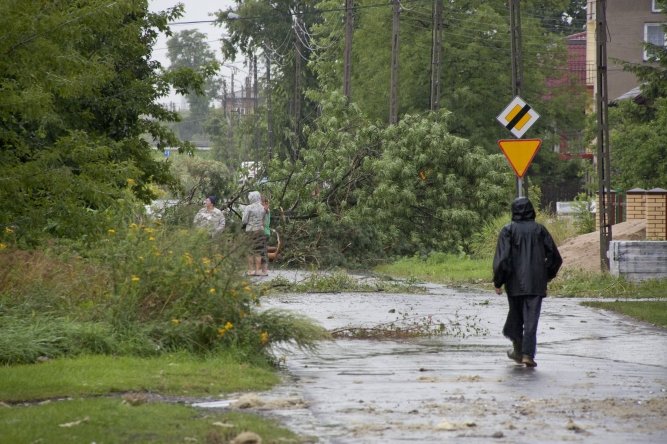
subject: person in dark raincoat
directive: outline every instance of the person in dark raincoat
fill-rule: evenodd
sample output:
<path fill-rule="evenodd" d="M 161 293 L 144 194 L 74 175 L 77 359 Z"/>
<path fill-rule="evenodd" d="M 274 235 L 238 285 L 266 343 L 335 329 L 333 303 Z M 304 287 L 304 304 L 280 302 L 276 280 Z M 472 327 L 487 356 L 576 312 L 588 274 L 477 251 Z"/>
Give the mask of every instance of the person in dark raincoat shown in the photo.
<path fill-rule="evenodd" d="M 502 334 L 512 341 L 513 349 L 507 353 L 508 357 L 518 363 L 531 367 L 536 367 L 535 357 L 537 340 L 537 329 L 541 308 L 542 300 L 547 294 L 547 283 L 555 277 L 562 263 L 562 258 L 552 237 L 546 228 L 535 221 L 535 209 L 527 197 L 518 197 L 511 205 L 512 221 L 500 230 L 493 262 L 493 281 L 496 293 L 500 296 L 504 284 L 509 304 L 509 310 Z"/>

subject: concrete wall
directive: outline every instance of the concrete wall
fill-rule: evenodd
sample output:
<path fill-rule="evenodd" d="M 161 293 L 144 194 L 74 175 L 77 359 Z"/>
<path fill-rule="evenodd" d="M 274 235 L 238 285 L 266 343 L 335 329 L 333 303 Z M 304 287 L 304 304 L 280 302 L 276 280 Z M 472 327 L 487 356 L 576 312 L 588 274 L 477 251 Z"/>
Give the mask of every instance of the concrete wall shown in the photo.
<path fill-rule="evenodd" d="M 623 277 L 629 281 L 641 281 L 645 280 L 667 278 L 667 241 L 611 241 L 608 254 L 610 263 L 610 273 L 615 276 L 619 276 Z"/>

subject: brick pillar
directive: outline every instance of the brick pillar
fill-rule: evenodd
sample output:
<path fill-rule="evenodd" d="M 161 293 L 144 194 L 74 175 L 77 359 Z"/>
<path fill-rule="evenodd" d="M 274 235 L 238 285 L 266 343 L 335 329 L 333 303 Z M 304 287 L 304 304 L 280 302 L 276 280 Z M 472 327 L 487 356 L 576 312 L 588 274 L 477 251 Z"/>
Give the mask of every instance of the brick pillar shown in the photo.
<path fill-rule="evenodd" d="M 655 188 L 646 191 L 646 218 L 647 222 L 646 231 L 646 236 L 647 240 L 667 240 L 667 190 L 659 188 Z"/>
<path fill-rule="evenodd" d="M 626 216 L 627 221 L 634 220 L 644 220 L 646 216 L 645 206 L 646 204 L 645 200 L 645 196 L 646 190 L 639 188 L 635 188 L 627 191 Z"/>

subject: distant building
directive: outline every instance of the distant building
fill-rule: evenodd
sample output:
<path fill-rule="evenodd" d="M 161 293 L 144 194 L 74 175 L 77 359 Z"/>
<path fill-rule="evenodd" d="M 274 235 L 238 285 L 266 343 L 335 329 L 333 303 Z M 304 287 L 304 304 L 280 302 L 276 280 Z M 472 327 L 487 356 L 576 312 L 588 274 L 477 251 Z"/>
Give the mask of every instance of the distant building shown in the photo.
<path fill-rule="evenodd" d="M 254 89 L 251 85 L 250 77 L 247 77 L 244 86 L 237 90 L 233 90 L 224 97 L 222 102 L 226 113 L 228 115 L 236 114 L 240 116 L 250 114 L 254 114 L 259 98 L 255 94 Z"/>
<path fill-rule="evenodd" d="M 650 42 L 657 45 L 666 45 L 665 34 L 662 26 L 667 20 L 667 15 L 657 7 L 656 0 L 606 0 L 606 17 L 608 30 L 607 47 L 608 69 L 607 68 L 608 100 L 613 101 L 629 92 L 638 85 L 638 80 L 633 73 L 624 71 L 622 66 L 617 60 L 640 64 L 646 62 L 645 42 Z M 592 76 L 586 78 L 595 95 L 597 87 L 596 82 L 597 73 L 596 50 L 596 6 L 597 0 L 589 0 L 587 14 L 587 49 L 586 56 L 588 65 L 592 67 Z"/>

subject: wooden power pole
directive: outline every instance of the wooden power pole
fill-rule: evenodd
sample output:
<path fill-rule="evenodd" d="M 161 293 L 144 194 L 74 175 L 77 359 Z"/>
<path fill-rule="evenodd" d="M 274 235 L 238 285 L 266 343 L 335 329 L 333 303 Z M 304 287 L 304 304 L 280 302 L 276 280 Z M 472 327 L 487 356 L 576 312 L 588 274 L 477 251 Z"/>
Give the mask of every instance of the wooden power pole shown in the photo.
<path fill-rule="evenodd" d="M 394 124 L 398 123 L 398 84 L 399 52 L 399 29 L 400 5 L 400 0 L 392 0 L 393 6 L 392 35 L 391 64 L 390 89 L 390 101 L 389 124 Z"/>
<path fill-rule="evenodd" d="M 599 181 L 599 204 L 597 211 L 599 216 L 600 236 L 600 262 L 602 271 L 609 271 L 609 259 L 607 255 L 609 248 L 609 243 L 612 238 L 611 217 L 611 209 L 608 200 L 608 194 L 610 190 L 610 161 L 608 115 L 608 99 L 606 33 L 607 29 L 606 14 L 606 0 L 596 0 L 596 36 L 597 84 L 596 104 L 597 120 L 597 169 Z"/>
<path fill-rule="evenodd" d="M 433 0 L 432 23 L 432 46 L 431 71 L 430 111 L 437 111 L 440 107 L 440 76 L 441 72 L 442 44 L 442 0 Z"/>
<path fill-rule="evenodd" d="M 272 106 L 271 83 L 271 62 L 266 45 L 264 48 L 266 60 L 266 90 L 267 122 L 267 128 L 268 158 L 270 162 L 271 158 L 272 160 L 274 143 L 273 136 L 273 123 Z"/>
<path fill-rule="evenodd" d="M 349 102 L 351 95 L 351 74 L 352 52 L 353 27 L 354 17 L 353 13 L 354 5 L 354 0 L 345 0 L 346 17 L 345 20 L 345 37 L 344 60 L 344 69 L 343 92 Z"/>
<path fill-rule="evenodd" d="M 520 10 L 520 0 L 510 0 L 510 20 L 511 42 L 511 59 L 512 81 L 512 93 L 513 97 L 520 96 L 523 84 L 522 44 Z M 523 197 L 523 182 L 522 178 L 516 177 L 517 197 Z"/>

